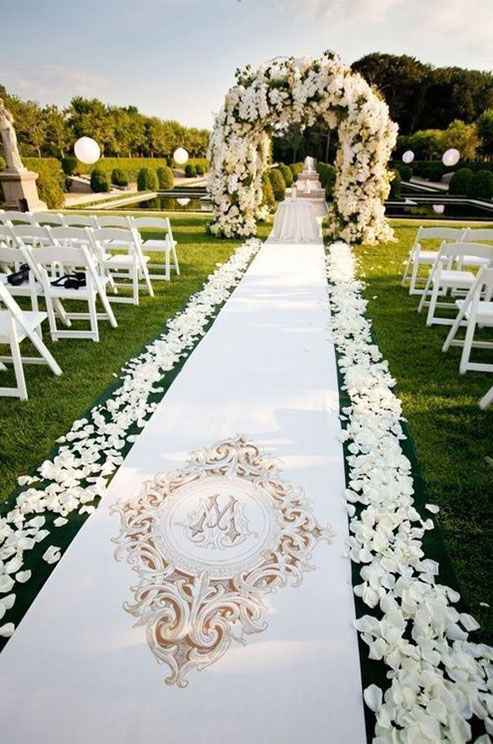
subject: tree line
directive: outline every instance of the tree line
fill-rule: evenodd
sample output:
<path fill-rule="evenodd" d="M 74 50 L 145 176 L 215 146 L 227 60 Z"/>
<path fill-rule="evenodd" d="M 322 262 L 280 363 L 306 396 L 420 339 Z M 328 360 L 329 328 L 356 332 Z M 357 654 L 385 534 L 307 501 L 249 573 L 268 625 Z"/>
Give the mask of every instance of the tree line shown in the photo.
<path fill-rule="evenodd" d="M 105 157 L 152 157 L 169 158 L 177 147 L 184 146 L 192 157 L 206 157 L 209 134 L 208 130 L 185 126 L 174 120 L 164 120 L 158 117 L 144 115 L 134 106 L 121 107 L 109 105 L 95 98 L 74 97 L 67 108 L 60 108 L 55 105 L 42 106 L 31 100 L 24 101 L 14 94 L 9 93 L 4 86 L 0 85 L 0 95 L 13 115 L 21 154 L 25 156 L 50 157 L 62 158 L 73 152 L 73 144 L 80 136 L 90 136 L 97 141 Z"/>

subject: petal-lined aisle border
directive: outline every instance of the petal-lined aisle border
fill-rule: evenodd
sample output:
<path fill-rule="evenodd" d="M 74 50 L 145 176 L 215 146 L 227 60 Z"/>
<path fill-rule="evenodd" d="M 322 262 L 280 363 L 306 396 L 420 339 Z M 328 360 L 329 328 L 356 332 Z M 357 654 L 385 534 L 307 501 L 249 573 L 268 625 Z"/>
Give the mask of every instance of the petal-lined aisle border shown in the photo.
<path fill-rule="evenodd" d="M 123 461 L 124 455 L 154 412 L 164 391 L 162 377 L 178 365 L 207 331 L 211 320 L 239 282 L 261 243 L 253 239 L 242 244 L 228 261 L 217 268 L 200 291 L 191 296 L 185 308 L 168 321 L 164 332 L 144 349 L 142 353 L 128 362 L 121 370 L 121 385 L 103 402 L 93 407 L 87 417 L 74 422 L 69 432 L 58 440 L 59 447 L 54 457 L 42 463 L 35 476 L 21 476 L 18 480 L 20 486 L 25 487 L 18 495 L 13 509 L 0 519 L 0 640 L 10 637 L 16 628 L 8 619 L 16 600 L 15 586 L 38 578 L 25 566 L 26 554 L 42 542 L 57 541 L 56 530 L 78 516 L 94 512 L 99 498 L 103 496 L 108 482 Z M 41 555 L 48 565 L 56 563 L 61 557 L 60 545 L 49 544 Z M 40 588 L 39 580 L 33 594 Z"/>
<path fill-rule="evenodd" d="M 401 448 L 403 438 L 401 403 L 391 390 L 395 383 L 381 354 L 371 337 L 371 323 L 365 316 L 367 303 L 362 296 L 363 283 L 355 278 L 356 263 L 348 244 L 338 242 L 331 245 L 327 258 L 327 274 L 330 285 L 331 331 L 338 353 L 338 365 L 351 405 L 342 409 L 349 478 L 346 497 L 350 523 L 348 550 L 351 560 L 360 566 L 361 583 L 354 588 L 355 593 L 373 612 L 357 619 L 356 627 L 369 649 L 369 658 L 384 663 L 388 684 L 384 691 L 372 683 L 364 692 L 365 703 L 376 715 L 374 744 L 461 744 L 472 740 L 471 721 L 474 717 L 483 721 L 485 733 L 475 740 L 477 744 L 486 744 L 493 733 L 493 648 L 468 641 L 468 633 L 480 627 L 470 615 L 460 612 L 453 606 L 460 598 L 457 592 L 438 582 L 439 564 L 425 557 L 422 542 L 426 531 L 434 528 L 432 517 L 423 519 L 415 508 L 411 465 Z M 431 514 L 438 512 L 436 505 L 426 505 Z"/>

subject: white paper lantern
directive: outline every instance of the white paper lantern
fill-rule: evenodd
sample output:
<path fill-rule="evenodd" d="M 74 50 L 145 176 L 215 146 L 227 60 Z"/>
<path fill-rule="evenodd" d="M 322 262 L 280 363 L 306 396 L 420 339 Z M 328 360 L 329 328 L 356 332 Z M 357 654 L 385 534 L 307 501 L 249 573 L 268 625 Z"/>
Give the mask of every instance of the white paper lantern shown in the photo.
<path fill-rule="evenodd" d="M 460 152 L 454 148 L 450 148 L 443 154 L 442 159 L 443 164 L 448 167 L 451 167 L 457 164 L 460 159 Z"/>
<path fill-rule="evenodd" d="M 443 214 L 445 209 L 445 205 L 441 204 L 434 204 L 433 207 L 434 212 L 438 214 Z"/>
<path fill-rule="evenodd" d="M 175 162 L 179 165 L 183 165 L 188 161 L 189 157 L 188 153 L 184 148 L 180 147 L 175 150 L 175 151 L 173 155 L 173 158 Z"/>
<path fill-rule="evenodd" d="M 402 161 L 406 164 L 410 164 L 414 160 L 415 156 L 413 151 L 412 150 L 408 150 L 403 153 L 402 157 Z"/>
<path fill-rule="evenodd" d="M 191 199 L 189 198 L 177 198 L 176 200 L 179 205 L 182 206 L 186 206 L 190 203 Z"/>
<path fill-rule="evenodd" d="M 74 151 L 75 155 L 80 162 L 87 164 L 94 164 L 100 157 L 100 148 L 98 144 L 94 139 L 84 136 L 77 140 L 74 146 Z"/>

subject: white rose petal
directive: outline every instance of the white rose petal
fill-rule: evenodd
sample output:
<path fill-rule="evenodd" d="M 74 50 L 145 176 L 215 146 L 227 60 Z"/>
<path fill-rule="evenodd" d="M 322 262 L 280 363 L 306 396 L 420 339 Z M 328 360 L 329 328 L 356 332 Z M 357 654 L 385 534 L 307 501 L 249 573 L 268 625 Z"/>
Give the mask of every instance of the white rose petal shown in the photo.
<path fill-rule="evenodd" d="M 43 559 L 49 564 L 57 563 L 61 556 L 61 552 L 59 547 L 52 545 L 47 549 L 43 555 Z"/>
<path fill-rule="evenodd" d="M 1 626 L 0 627 L 0 636 L 3 637 L 7 638 L 12 636 L 15 630 L 15 625 L 12 623 L 7 623 Z"/>

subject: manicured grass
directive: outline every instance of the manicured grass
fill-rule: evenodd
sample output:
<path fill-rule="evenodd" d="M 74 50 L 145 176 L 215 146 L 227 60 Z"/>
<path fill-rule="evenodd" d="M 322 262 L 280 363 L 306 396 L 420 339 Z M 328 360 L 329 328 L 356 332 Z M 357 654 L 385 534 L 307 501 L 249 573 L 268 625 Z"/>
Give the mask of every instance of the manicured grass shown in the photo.
<path fill-rule="evenodd" d="M 160 333 L 168 319 L 184 306 L 189 296 L 200 289 L 217 264 L 228 259 L 239 242 L 219 240 L 205 233 L 208 217 L 196 215 L 176 214 L 171 216 L 174 234 L 177 239 L 181 276 L 172 275 L 171 282 L 153 282 L 156 295 L 153 299 L 142 293 L 140 306 L 117 304 L 113 306 L 119 326 L 113 330 L 106 321 L 100 321 L 101 341 L 97 344 L 91 341 L 68 339 L 51 343 L 46 323 L 44 338 L 65 374 L 56 379 L 45 366 L 26 365 L 25 369 L 29 398 L 27 402 L 1 397 L 0 402 L 0 501 L 6 499 L 15 487 L 17 477 L 36 467 L 47 457 L 54 446 L 57 438 L 66 432 L 76 418 L 80 417 L 114 380 L 114 375 L 128 359 L 139 353 L 144 345 Z M 13 383 L 13 374 L 0 371 L 0 385 Z M 28 351 L 28 345 L 23 342 L 23 354 Z M 150 231 L 146 231 L 150 237 L 160 237 Z"/>
<path fill-rule="evenodd" d="M 417 227 L 404 221 L 393 223 L 398 241 L 373 247 L 363 246 L 356 251 L 360 259 L 360 272 L 367 282 L 368 313 L 372 320 L 377 341 L 397 382 L 396 393 L 401 398 L 425 481 L 428 502 L 438 503 L 441 508 L 438 521 L 465 600 L 488 636 L 493 626 L 493 611 L 480 605 L 483 601 L 493 606 L 493 523 L 492 508 L 493 484 L 493 410 L 481 411 L 476 404 L 493 383 L 493 374 L 469 372 L 461 377 L 458 371 L 461 348 L 453 347 L 446 355 L 440 350 L 448 330 L 445 326 L 426 327 L 424 314 L 416 314 L 417 296 L 410 297 L 400 284 L 403 262 L 414 239 Z M 482 352 L 485 359 L 493 362 L 493 352 Z"/>

